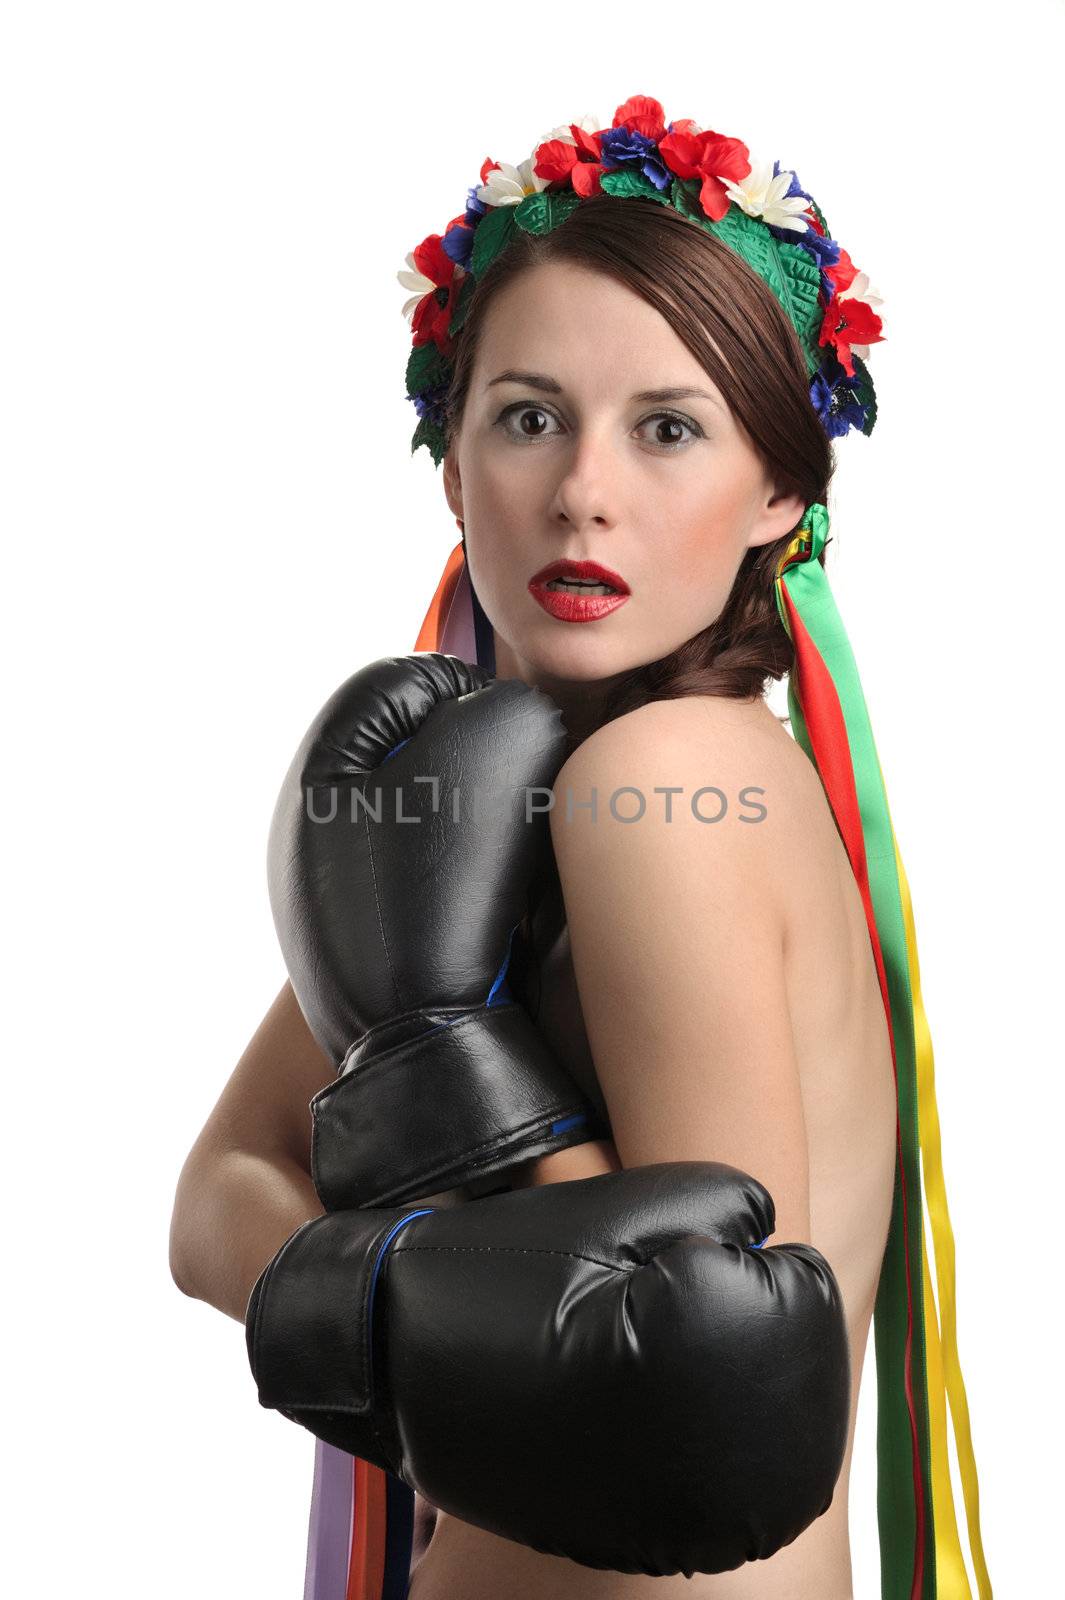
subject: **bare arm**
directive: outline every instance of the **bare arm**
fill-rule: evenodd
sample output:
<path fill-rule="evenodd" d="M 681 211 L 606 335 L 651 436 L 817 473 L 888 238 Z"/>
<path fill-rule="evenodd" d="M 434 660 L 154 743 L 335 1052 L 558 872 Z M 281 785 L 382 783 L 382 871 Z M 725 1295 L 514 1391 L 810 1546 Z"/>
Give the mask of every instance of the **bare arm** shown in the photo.
<path fill-rule="evenodd" d="M 335 1077 L 335 1068 L 317 1045 L 287 980 L 241 1057 L 184 1164 L 177 1185 L 170 1230 L 170 1269 L 177 1287 L 242 1322 L 255 1278 L 300 1223 L 324 1213 L 310 1174 L 311 1097 Z"/>
<path fill-rule="evenodd" d="M 777 1223 L 774 1241 L 810 1241 L 809 1160 L 803 1107 L 784 977 L 784 922 L 776 877 L 787 867 L 780 846 L 783 797 L 773 787 L 777 809 L 760 825 L 743 824 L 732 814 L 713 826 L 692 816 L 689 799 L 703 784 L 718 783 L 731 800 L 755 774 L 770 772 L 771 753 L 711 705 L 670 702 L 646 707 L 597 731 L 571 755 L 556 780 L 551 829 L 567 910 L 576 975 L 599 1082 L 608 1107 L 616 1146 L 580 1147 L 569 1153 L 585 1170 L 553 1169 L 548 1157 L 528 1181 L 551 1182 L 606 1170 L 607 1151 L 623 1166 L 687 1159 L 720 1160 L 754 1174 L 774 1195 Z M 652 801 L 656 785 L 680 785 L 671 823 L 650 803 L 639 822 L 621 823 L 611 817 L 607 800 L 621 786 L 634 786 Z M 566 786 L 579 803 L 598 791 L 598 819 L 579 806 L 567 821 Z"/>
<path fill-rule="evenodd" d="M 293 1163 L 238 1150 L 218 1153 L 210 1162 L 189 1159 L 181 1172 L 171 1231 L 171 1270 L 177 1285 L 188 1295 L 203 1300 L 243 1323 L 250 1290 L 261 1270 L 301 1223 L 324 1212 L 309 1175 Z M 193 1230 L 196 1241 L 191 1247 L 174 1233 L 177 1226 Z M 189 1250 L 188 1256 L 175 1258 L 175 1250 Z"/>

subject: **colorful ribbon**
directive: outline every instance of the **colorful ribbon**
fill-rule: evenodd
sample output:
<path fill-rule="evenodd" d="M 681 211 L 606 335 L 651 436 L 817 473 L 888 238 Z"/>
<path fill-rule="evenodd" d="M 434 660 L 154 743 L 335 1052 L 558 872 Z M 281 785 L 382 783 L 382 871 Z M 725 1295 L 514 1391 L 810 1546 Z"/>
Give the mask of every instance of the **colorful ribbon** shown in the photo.
<path fill-rule="evenodd" d="M 821 561 L 830 523 L 825 505 L 813 503 L 777 566 L 774 590 L 779 613 L 795 647 L 796 667 L 789 675 L 788 700 L 794 736 L 818 770 L 862 896 L 890 1033 L 897 1094 L 897 1172 L 891 1223 L 874 1314 L 878 1404 L 878 1512 L 883 1600 L 972 1600 L 954 1510 L 947 1445 L 945 1394 L 949 1398 L 979 1600 L 992 1600 L 979 1526 L 978 1484 L 965 1391 L 956 1344 L 954 1246 L 943 1177 L 931 1038 L 922 1002 L 912 904 L 856 664 Z M 925 1247 L 921 1185 L 922 1156 L 942 1322 L 940 1330 Z"/>
<path fill-rule="evenodd" d="M 897 1094 L 896 1181 L 891 1221 L 874 1313 L 877 1384 L 878 1521 L 880 1537 L 882 1600 L 972 1600 L 955 1513 L 948 1458 L 947 1401 L 953 1426 L 978 1600 L 993 1600 L 980 1534 L 978 1481 L 956 1337 L 955 1254 L 943 1176 L 931 1037 L 922 1001 L 912 906 L 857 667 L 820 558 L 828 536 L 828 509 L 815 501 L 779 562 L 773 586 L 778 610 L 795 648 L 795 667 L 789 675 L 788 702 L 794 736 L 818 771 L 862 896 L 889 1031 Z M 413 1493 L 399 1478 L 318 1441 L 304 1600 L 404 1600 L 409 1582 Z M 460 541 L 449 556 L 415 643 L 415 651 L 440 650 L 495 671 Z M 936 1264 L 937 1313 L 924 1237 L 921 1161 Z"/>

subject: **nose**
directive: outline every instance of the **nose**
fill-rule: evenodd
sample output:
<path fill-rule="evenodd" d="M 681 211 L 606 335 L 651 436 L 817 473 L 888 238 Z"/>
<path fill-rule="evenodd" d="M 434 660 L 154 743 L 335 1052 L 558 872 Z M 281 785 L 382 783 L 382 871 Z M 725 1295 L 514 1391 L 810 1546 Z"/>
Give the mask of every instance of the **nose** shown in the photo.
<path fill-rule="evenodd" d="M 616 499 L 619 468 L 606 438 L 585 434 L 577 443 L 556 488 L 552 506 L 552 518 L 559 525 L 581 530 L 588 525 L 607 530 L 616 524 Z"/>

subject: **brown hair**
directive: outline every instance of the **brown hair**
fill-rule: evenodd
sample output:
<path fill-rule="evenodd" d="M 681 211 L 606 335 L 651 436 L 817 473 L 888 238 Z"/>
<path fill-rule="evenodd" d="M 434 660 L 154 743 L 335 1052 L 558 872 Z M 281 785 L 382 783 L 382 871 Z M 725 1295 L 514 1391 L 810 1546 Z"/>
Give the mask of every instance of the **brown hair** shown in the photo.
<path fill-rule="evenodd" d="M 461 425 L 481 328 L 491 300 L 524 271 L 549 261 L 569 261 L 616 278 L 659 311 L 706 371 L 747 433 L 779 491 L 825 503 L 835 464 L 830 443 L 809 396 L 809 380 L 799 337 L 772 290 L 734 250 L 666 204 L 602 194 L 578 204 L 565 221 L 544 236 L 515 228 L 506 246 L 479 279 L 464 326 L 456 338 L 453 375 L 445 406 L 448 444 Z M 739 699 L 758 698 L 793 665 L 794 648 L 778 614 L 772 585 L 776 563 L 791 538 L 790 533 L 771 543 L 746 550 L 725 607 L 711 624 L 667 656 L 633 670 L 613 689 L 604 722 L 651 700 L 710 694 Z"/>

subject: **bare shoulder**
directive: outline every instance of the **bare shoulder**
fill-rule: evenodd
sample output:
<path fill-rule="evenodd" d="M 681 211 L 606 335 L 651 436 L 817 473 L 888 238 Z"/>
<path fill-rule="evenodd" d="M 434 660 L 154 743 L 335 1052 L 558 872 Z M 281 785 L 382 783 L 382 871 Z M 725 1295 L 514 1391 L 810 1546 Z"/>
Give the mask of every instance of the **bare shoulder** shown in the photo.
<path fill-rule="evenodd" d="M 817 770 L 764 700 L 738 701 L 716 696 L 692 696 L 651 702 L 597 729 L 570 755 L 556 778 L 551 823 L 556 849 L 564 830 L 594 824 L 635 834 L 634 821 L 674 826 L 679 835 L 695 832 L 734 842 L 736 851 L 752 863 L 761 860 L 776 878 L 786 856 L 803 840 L 807 849 L 814 840 L 830 851 L 838 844 L 833 820 Z"/>
<path fill-rule="evenodd" d="M 600 762 L 623 755 L 639 759 L 658 757 L 674 758 L 683 751 L 728 760 L 754 757 L 792 775 L 800 788 L 811 764 L 765 701 L 741 701 L 718 696 L 702 695 L 650 702 L 598 728 L 571 753 L 562 771 L 584 773 Z"/>

